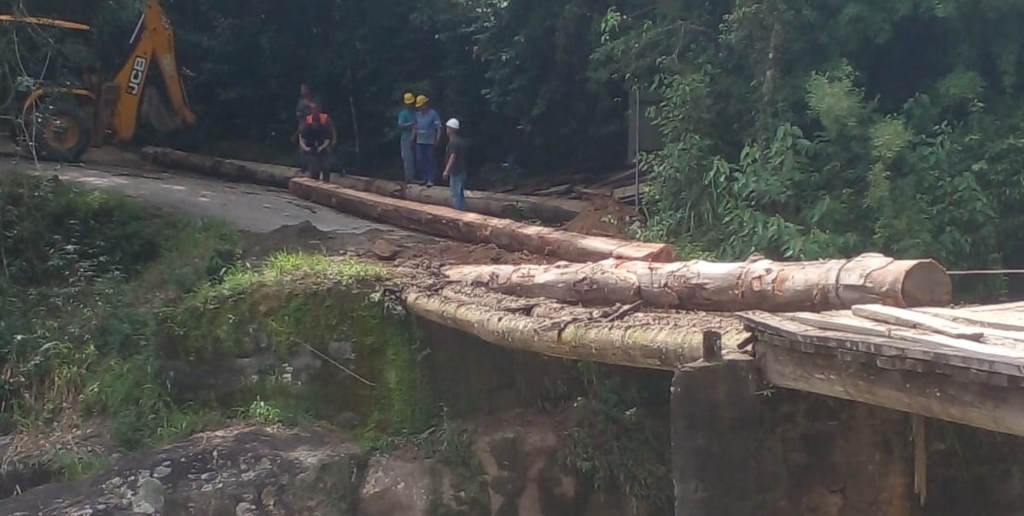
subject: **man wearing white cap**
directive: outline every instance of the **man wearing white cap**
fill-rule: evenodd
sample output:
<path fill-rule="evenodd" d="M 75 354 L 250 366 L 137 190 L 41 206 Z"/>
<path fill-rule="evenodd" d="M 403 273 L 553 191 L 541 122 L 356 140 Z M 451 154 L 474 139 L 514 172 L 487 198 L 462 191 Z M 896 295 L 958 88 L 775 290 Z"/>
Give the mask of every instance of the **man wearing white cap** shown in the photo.
<path fill-rule="evenodd" d="M 449 181 L 453 208 L 467 212 L 464 190 L 467 173 L 464 143 L 459 134 L 460 128 L 460 123 L 457 119 L 453 118 L 447 121 L 446 126 L 448 141 L 446 152 L 445 167 L 442 176 Z"/>

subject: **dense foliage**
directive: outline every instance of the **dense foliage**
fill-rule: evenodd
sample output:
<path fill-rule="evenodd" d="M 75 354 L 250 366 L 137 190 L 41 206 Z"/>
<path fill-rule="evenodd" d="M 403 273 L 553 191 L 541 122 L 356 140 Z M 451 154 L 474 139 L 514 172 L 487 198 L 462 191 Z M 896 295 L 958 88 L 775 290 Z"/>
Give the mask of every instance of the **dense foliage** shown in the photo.
<path fill-rule="evenodd" d="M 442 115 L 461 117 L 473 142 L 475 168 L 505 160 L 513 151 L 529 172 L 543 173 L 595 164 L 608 170 L 625 162 L 625 91 L 636 86 L 661 93 L 665 102 L 652 114 L 666 141 L 666 150 L 644 157 L 653 176 L 646 207 L 650 221 L 646 237 L 678 242 L 692 253 L 734 259 L 756 252 L 779 258 L 818 258 L 874 250 L 904 256 L 933 256 L 952 269 L 1024 265 L 1024 180 L 1017 158 L 1024 143 L 1024 112 L 1017 101 L 1024 90 L 1024 4 L 1013 0 L 819 0 L 656 1 L 652 0 L 442 0 L 377 2 L 309 0 L 297 3 L 164 0 L 173 21 L 190 96 L 202 119 L 198 127 L 168 142 L 187 148 L 245 157 L 291 159 L 292 114 L 299 82 L 311 83 L 340 127 L 345 164 L 379 172 L 396 167 L 394 117 L 400 93 L 409 90 L 430 94 Z M 32 11 L 96 24 L 91 54 L 54 36 L 53 44 L 68 56 L 61 64 L 89 55 L 109 76 L 120 61 L 141 0 L 107 0 L 101 3 L 33 0 Z M 501 176 L 511 170 L 499 168 L 480 175 Z"/>
<path fill-rule="evenodd" d="M 785 258 L 818 258 L 874 250 L 902 256 L 932 256 L 950 268 L 1018 266 L 1024 262 L 1024 237 L 1021 222 L 1024 182 L 1019 159 L 1024 143 L 1024 112 L 1021 108 L 1024 4 L 1010 0 L 921 2 L 860 0 L 856 1 L 749 0 L 732 3 L 679 2 L 671 9 L 609 10 L 603 22 L 607 43 L 594 57 L 618 75 L 634 79 L 662 93 L 665 100 L 654 116 L 667 141 L 665 150 L 646 158 L 655 178 L 648 204 L 651 237 L 681 240 L 720 257 L 741 258 L 753 252 Z"/>

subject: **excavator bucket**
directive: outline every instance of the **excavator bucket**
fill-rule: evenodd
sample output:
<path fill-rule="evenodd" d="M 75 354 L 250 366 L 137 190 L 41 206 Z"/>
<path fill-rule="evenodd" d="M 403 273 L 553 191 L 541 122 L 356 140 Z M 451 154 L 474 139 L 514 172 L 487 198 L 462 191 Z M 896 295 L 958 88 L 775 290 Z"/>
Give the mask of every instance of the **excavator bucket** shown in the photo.
<path fill-rule="evenodd" d="M 163 132 L 169 132 L 183 127 L 186 123 L 174 112 L 168 108 L 163 96 L 156 87 L 150 85 L 144 88 L 140 110 L 140 116 L 151 126 L 158 131 Z"/>

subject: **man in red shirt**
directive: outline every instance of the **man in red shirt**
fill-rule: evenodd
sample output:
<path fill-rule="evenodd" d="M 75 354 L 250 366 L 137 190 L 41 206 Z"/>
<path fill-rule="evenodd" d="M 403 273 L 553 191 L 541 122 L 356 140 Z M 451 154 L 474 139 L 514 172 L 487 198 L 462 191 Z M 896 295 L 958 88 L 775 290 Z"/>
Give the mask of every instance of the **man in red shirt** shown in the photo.
<path fill-rule="evenodd" d="M 329 152 L 332 145 L 337 139 L 336 131 L 333 123 L 329 116 L 323 112 L 318 104 L 313 104 L 310 108 L 310 112 L 306 117 L 300 130 L 299 141 L 300 148 L 307 158 L 308 170 L 309 177 L 330 182 L 329 157 Z"/>

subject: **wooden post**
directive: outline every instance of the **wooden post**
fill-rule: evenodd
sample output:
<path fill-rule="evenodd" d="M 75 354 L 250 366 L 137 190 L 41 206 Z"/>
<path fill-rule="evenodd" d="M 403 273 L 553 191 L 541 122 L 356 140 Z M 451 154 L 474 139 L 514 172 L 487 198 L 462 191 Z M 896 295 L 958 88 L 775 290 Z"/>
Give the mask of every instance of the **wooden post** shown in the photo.
<path fill-rule="evenodd" d="M 722 360 L 722 337 L 721 332 L 709 330 L 703 332 L 703 359 L 709 362 Z"/>
<path fill-rule="evenodd" d="M 915 493 L 919 495 L 919 502 L 921 507 L 924 507 L 927 495 L 927 457 L 925 417 L 918 414 L 912 414 L 912 428 L 914 447 L 915 464 L 914 475 L 914 483 Z"/>

